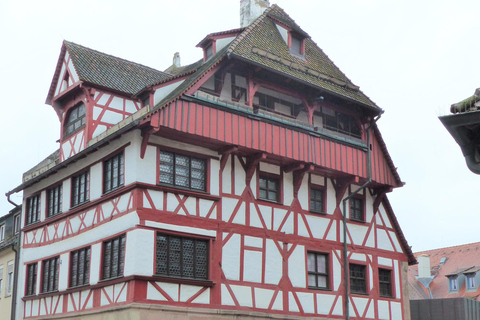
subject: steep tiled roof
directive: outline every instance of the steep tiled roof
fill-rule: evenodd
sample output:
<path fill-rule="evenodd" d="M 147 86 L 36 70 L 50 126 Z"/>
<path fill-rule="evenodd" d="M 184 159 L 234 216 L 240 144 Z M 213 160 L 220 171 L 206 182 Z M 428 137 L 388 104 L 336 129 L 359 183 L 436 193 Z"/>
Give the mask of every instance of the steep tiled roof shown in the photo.
<path fill-rule="evenodd" d="M 258 65 L 328 91 L 334 94 L 357 102 L 374 109 L 381 109 L 353 84 L 315 43 L 279 6 L 273 5 L 233 41 L 229 48 L 228 54 Z M 299 58 L 291 54 L 288 47 L 274 23 L 269 17 L 280 20 L 298 32 L 302 31 L 306 37 L 304 40 L 305 44 L 305 59 Z"/>
<path fill-rule="evenodd" d="M 64 41 L 65 45 L 72 59 L 80 80 L 130 94 L 134 94 L 138 92 L 148 85 L 167 79 L 170 75 L 146 66 L 108 55 L 70 42 Z"/>
<path fill-rule="evenodd" d="M 53 97 L 54 91 L 56 87 L 64 53 L 68 51 L 80 80 L 88 83 L 133 95 L 137 93 L 149 85 L 171 78 L 171 75 L 149 67 L 103 53 L 68 41 L 64 41 L 60 57 L 47 99 L 47 104 Z"/>
<path fill-rule="evenodd" d="M 446 298 L 467 297 L 479 300 L 480 294 L 480 284 L 476 283 L 477 290 L 467 290 L 464 281 L 461 285 L 458 291 L 451 293 L 449 289 L 449 284 L 447 276 L 472 273 L 480 270 L 480 242 L 457 246 L 442 248 L 414 253 L 415 257 L 422 255 L 427 255 L 430 259 L 431 273 L 433 277 L 430 287 L 433 298 Z M 411 265 L 408 269 L 408 276 L 410 296 L 411 299 L 429 299 L 428 291 L 420 283 L 416 278 L 418 274 L 418 265 Z M 443 264 L 440 263 L 442 258 L 446 258 Z"/>

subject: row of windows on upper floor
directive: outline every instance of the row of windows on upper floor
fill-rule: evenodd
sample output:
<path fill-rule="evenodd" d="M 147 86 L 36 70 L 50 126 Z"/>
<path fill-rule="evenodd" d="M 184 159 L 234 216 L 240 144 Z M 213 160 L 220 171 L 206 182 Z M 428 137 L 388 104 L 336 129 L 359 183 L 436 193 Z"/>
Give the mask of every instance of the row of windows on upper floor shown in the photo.
<path fill-rule="evenodd" d="M 161 150 L 159 153 L 158 184 L 199 192 L 207 192 L 209 182 L 208 159 L 169 151 Z M 124 186 L 124 153 L 120 152 L 103 161 L 103 193 L 105 194 Z M 283 180 L 281 176 L 266 172 L 258 172 L 257 199 L 277 203 L 282 203 Z M 90 171 L 87 169 L 71 177 L 70 208 L 76 207 L 89 201 L 90 193 Z M 44 209 L 48 218 L 62 213 L 63 181 L 46 189 L 46 205 Z M 310 183 L 309 194 L 309 210 L 314 213 L 326 213 L 326 187 Z M 27 198 L 26 203 L 25 225 L 30 225 L 40 220 L 41 204 L 41 195 L 38 193 Z M 365 202 L 362 194 L 350 199 L 350 220 L 365 222 Z"/>
<path fill-rule="evenodd" d="M 189 237 L 157 232 L 154 259 L 154 276 L 161 276 L 164 282 L 169 279 L 210 281 L 210 255 L 211 239 Z M 101 263 L 98 267 L 101 281 L 123 277 L 126 252 L 126 234 L 103 241 L 101 255 Z M 331 255 L 325 252 L 306 251 L 306 284 L 309 289 L 332 290 L 333 277 Z M 68 266 L 63 270 L 68 271 L 68 287 L 72 288 L 89 285 L 91 269 L 91 247 L 89 246 L 70 252 Z M 60 256 L 56 256 L 41 261 L 40 294 L 58 291 Z M 369 294 L 368 284 L 370 277 L 374 276 L 368 273 L 367 265 L 360 263 L 349 263 L 349 273 L 350 289 L 353 294 Z M 378 268 L 378 290 L 381 297 L 395 298 L 394 291 L 394 284 L 391 267 Z M 26 287 L 25 296 L 37 295 L 37 273 L 39 262 L 27 264 L 26 273 Z"/>

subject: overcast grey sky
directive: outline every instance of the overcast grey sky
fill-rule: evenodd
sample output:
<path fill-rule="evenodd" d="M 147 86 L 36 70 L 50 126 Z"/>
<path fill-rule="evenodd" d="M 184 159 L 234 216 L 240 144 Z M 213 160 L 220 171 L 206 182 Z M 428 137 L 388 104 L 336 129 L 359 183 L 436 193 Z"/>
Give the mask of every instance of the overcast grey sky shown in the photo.
<path fill-rule="evenodd" d="M 480 68 L 477 14 L 480 10 L 480 1 L 456 1 L 316 0 L 270 0 L 281 6 L 297 22 L 356 85 L 386 112 L 378 123 L 386 144 L 405 186 L 390 193 L 389 198 L 409 244 L 417 251 L 480 241 L 477 193 L 480 177 L 468 171 L 459 148 L 438 120 L 438 116 L 447 114 L 450 105 L 472 95 L 480 83 L 477 75 Z M 173 54 L 179 50 L 184 65 L 201 59 L 201 50 L 194 46 L 209 33 L 239 27 L 239 0 L 117 1 L 21 0 L 0 0 L 0 89 L 2 117 L 0 128 L 0 191 L 2 195 L 20 184 L 22 174 L 57 149 L 60 130 L 58 118 L 52 108 L 44 103 L 64 39 L 110 54 L 162 70 L 171 65 Z M 14 208 L 0 195 L 0 216 Z M 14 202 L 21 203 L 21 193 L 11 196 Z"/>

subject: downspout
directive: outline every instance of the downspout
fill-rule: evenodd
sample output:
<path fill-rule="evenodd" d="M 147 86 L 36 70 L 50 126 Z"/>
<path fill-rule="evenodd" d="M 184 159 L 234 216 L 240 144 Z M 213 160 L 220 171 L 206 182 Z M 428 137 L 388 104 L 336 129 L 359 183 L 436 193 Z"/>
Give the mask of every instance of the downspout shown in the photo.
<path fill-rule="evenodd" d="M 347 225 L 346 216 L 347 212 L 346 207 L 347 207 L 347 203 L 350 199 L 368 186 L 372 181 L 371 155 L 370 142 L 370 131 L 374 123 L 376 123 L 381 117 L 384 111 L 382 111 L 377 118 L 372 120 L 371 124 L 366 128 L 367 138 L 367 182 L 351 193 L 347 197 L 343 199 L 343 213 L 342 217 L 343 223 L 343 249 L 344 271 L 345 300 L 344 304 L 345 306 L 345 310 L 346 320 L 350 320 L 349 305 L 349 272 L 348 258 L 347 237 Z"/>
<path fill-rule="evenodd" d="M 12 244 L 12 250 L 14 251 L 15 255 L 14 273 L 13 286 L 12 298 L 11 313 L 11 319 L 15 319 L 16 313 L 16 308 L 17 302 L 16 304 L 17 290 L 18 271 L 19 257 L 18 250 L 15 249 L 15 244 Z M 17 237 L 17 243 L 18 247 L 20 244 L 20 240 L 19 242 L 20 236 L 20 231 Z"/>
<path fill-rule="evenodd" d="M 9 192 L 5 193 L 6 197 L 7 197 L 7 201 L 13 205 L 15 206 L 15 208 L 19 207 L 19 205 L 18 205 L 11 200 L 10 197 L 11 193 L 7 193 Z"/>

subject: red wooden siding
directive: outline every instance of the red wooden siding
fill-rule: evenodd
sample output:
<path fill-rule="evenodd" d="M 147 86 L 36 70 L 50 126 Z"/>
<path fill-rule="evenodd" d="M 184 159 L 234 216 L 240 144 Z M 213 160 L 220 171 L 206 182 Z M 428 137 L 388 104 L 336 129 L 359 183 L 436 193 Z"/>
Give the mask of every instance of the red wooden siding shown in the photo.
<path fill-rule="evenodd" d="M 319 166 L 367 178 L 367 154 L 365 150 L 291 129 L 280 125 L 268 123 L 196 103 L 178 100 L 168 107 L 160 111 L 160 125 L 180 131 L 213 139 L 300 161 L 312 163 Z M 383 184 L 394 186 L 398 185 L 378 140 L 372 132 L 371 136 L 372 152 L 372 177 L 374 181 Z"/>

